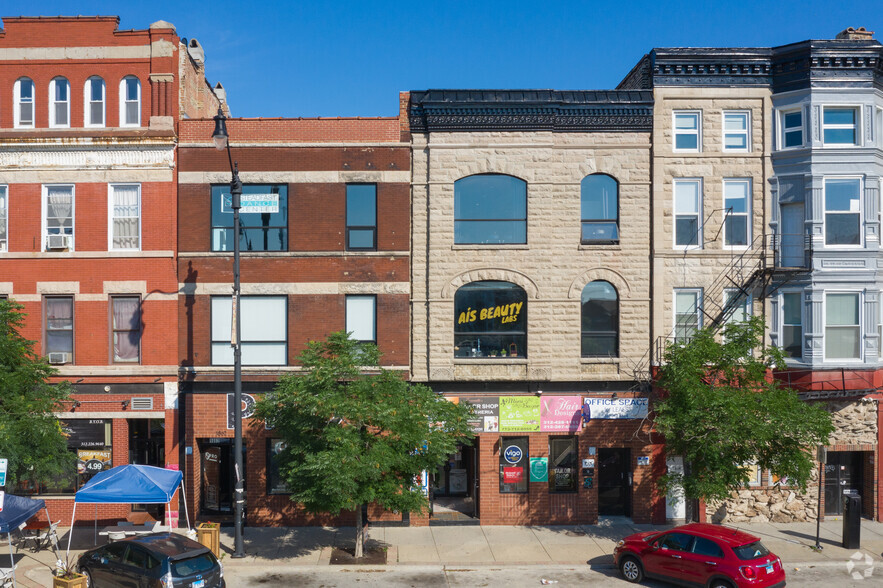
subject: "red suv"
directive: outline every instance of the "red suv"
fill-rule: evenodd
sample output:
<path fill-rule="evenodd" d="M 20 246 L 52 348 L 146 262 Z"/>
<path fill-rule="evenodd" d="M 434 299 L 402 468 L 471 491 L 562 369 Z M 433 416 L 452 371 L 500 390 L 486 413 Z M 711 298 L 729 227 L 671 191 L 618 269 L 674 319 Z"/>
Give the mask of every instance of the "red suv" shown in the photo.
<path fill-rule="evenodd" d="M 784 569 L 780 558 L 766 549 L 757 537 L 729 527 L 711 524 L 693 523 L 662 532 L 656 531 L 634 534 L 619 541 L 614 550 L 615 562 L 625 579 L 631 582 L 639 582 L 645 577 L 681 584 L 714 588 L 777 588 L 786 586 Z"/>

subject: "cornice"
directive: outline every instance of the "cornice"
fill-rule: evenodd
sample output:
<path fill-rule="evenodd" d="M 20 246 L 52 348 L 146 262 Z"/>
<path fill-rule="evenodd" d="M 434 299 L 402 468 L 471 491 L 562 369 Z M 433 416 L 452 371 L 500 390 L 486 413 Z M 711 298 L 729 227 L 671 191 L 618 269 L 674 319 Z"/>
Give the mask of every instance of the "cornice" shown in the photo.
<path fill-rule="evenodd" d="M 116 169 L 173 169 L 175 162 L 175 154 L 174 145 L 162 145 L 150 146 L 140 145 L 123 148 L 118 145 L 111 148 L 90 147 L 83 145 L 72 148 L 68 145 L 25 145 L 17 142 L 16 144 L 0 144 L 0 170 L 8 171 L 17 170 L 72 169 L 85 170 Z"/>

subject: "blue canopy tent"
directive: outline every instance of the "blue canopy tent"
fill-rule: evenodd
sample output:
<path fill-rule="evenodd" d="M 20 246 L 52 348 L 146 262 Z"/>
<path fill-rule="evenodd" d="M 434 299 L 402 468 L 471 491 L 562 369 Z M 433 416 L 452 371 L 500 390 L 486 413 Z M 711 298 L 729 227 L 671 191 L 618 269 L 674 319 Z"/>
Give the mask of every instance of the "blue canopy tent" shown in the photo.
<path fill-rule="evenodd" d="M 3 508 L 0 512 L 0 534 L 9 534 L 33 516 L 40 510 L 46 508 L 44 500 L 24 497 L 6 494 L 3 504 Z M 17 585 L 15 577 L 15 566 L 12 548 L 12 540 L 9 536 L 9 545 L 11 566 L 12 570 L 13 584 Z M 47 520 L 51 522 L 47 508 Z"/>
<path fill-rule="evenodd" d="M 179 486 L 181 487 L 184 503 L 187 526 L 189 531 L 189 515 L 187 511 L 186 496 L 183 485 L 183 472 L 144 465 L 131 464 L 116 467 L 99 473 L 90 479 L 75 495 L 68 545 L 69 553 L 77 503 L 91 503 L 98 504 L 169 504 Z M 97 538 L 97 513 L 95 526 Z"/>

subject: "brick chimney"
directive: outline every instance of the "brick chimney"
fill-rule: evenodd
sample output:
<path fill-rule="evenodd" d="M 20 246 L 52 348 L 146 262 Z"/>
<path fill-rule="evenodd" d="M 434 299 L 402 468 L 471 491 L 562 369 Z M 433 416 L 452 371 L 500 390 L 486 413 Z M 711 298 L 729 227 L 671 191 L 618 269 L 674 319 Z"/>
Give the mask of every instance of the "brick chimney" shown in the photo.
<path fill-rule="evenodd" d="M 853 28 L 855 27 L 849 27 L 836 35 L 835 39 L 840 40 L 873 40 L 874 31 L 868 31 L 863 27 Z"/>

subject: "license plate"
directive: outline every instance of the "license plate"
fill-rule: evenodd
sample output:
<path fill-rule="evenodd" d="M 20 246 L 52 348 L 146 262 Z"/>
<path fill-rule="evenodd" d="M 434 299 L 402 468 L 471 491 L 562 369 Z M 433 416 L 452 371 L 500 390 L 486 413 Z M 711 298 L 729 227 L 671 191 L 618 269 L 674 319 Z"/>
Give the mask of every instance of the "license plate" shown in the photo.
<path fill-rule="evenodd" d="M 770 564 L 766 566 L 766 573 L 769 574 L 773 573 L 774 569 L 773 565 L 771 564 Z"/>
<path fill-rule="evenodd" d="M 203 579 L 195 581 L 191 584 L 191 588 L 204 588 L 205 586 L 205 581 L 206 580 Z"/>

